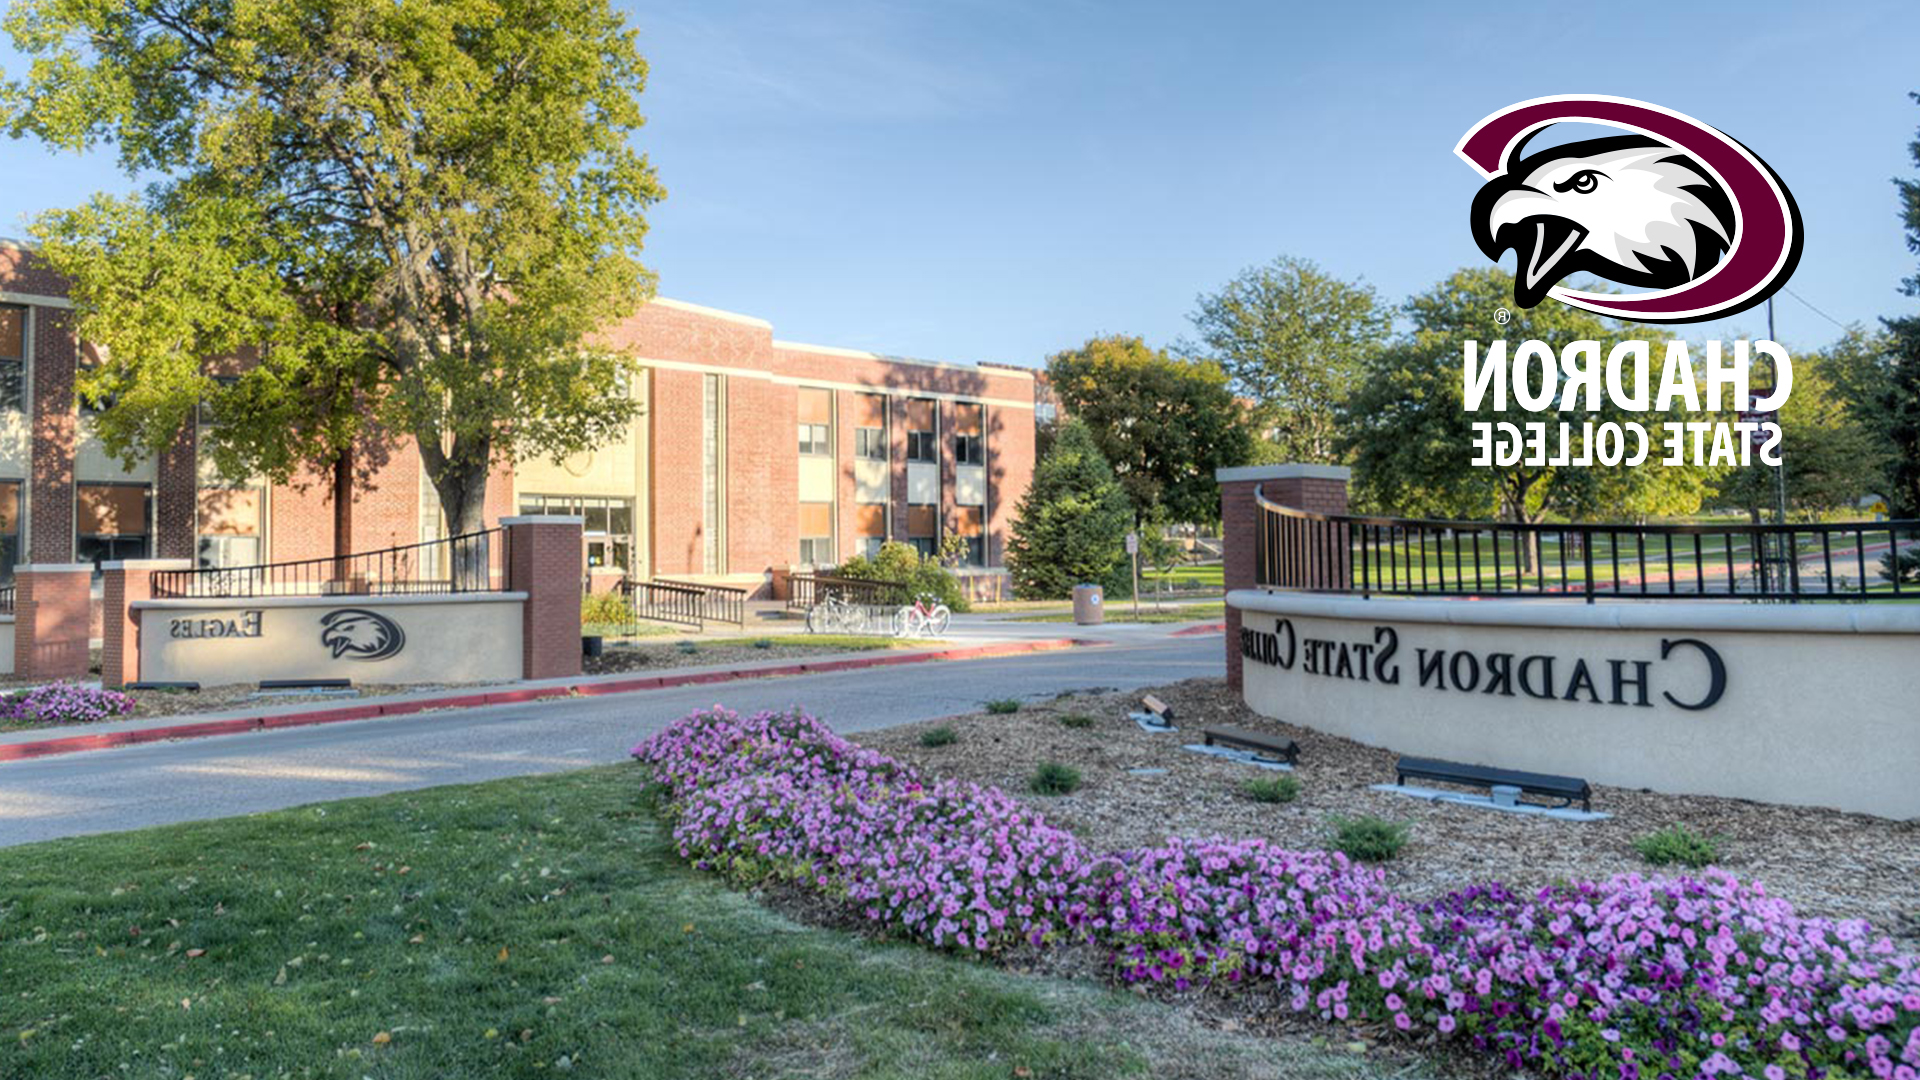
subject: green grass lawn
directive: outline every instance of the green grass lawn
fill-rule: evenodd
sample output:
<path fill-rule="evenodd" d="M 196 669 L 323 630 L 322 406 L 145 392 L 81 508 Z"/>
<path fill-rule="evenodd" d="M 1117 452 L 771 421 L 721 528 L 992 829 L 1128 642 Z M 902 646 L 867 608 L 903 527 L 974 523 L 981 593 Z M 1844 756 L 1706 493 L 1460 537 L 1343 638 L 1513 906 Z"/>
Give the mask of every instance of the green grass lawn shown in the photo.
<path fill-rule="evenodd" d="M 1111 599 L 1106 602 L 1104 623 L 1179 623 L 1224 618 L 1225 603 L 1192 603 L 1155 610 L 1150 601 L 1143 599 L 1141 613 L 1134 616 L 1132 600 Z M 1072 623 L 1072 613 L 1025 616 L 1009 620 L 1016 622 L 1043 623 Z"/>
<path fill-rule="evenodd" d="M 638 795 L 639 774 L 625 766 L 320 805 L 237 819 L 38 844 L 0 851 L 0 1077 L 334 1078 L 555 1077 L 683 1078 L 764 1077 L 1034 1078 L 1356 1076 L 1386 1074 L 1374 1058 L 1211 1031 L 1179 1011 L 1100 987 L 1018 975 L 925 951 L 797 925 L 681 866 Z"/>
<path fill-rule="evenodd" d="M 1142 583 L 1164 581 L 1171 587 L 1192 589 L 1207 588 L 1220 589 L 1224 587 L 1223 563 L 1183 565 L 1164 572 L 1142 570 Z"/>

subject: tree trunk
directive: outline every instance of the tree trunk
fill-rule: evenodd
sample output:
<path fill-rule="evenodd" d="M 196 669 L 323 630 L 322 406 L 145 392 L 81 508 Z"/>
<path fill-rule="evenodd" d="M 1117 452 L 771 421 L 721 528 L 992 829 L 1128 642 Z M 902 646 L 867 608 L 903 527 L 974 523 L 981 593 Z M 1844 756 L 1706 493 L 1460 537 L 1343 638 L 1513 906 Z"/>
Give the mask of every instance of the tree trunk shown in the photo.
<path fill-rule="evenodd" d="M 492 587 L 492 546 L 489 535 L 475 536 L 484 532 L 486 495 L 490 471 L 490 446 L 474 446 L 456 438 L 451 453 L 442 450 L 438 441 L 420 440 L 421 454 L 428 478 L 433 483 L 447 526 L 450 550 L 445 563 L 454 591 L 486 591 Z"/>
<path fill-rule="evenodd" d="M 333 553 L 335 561 L 335 580 L 345 580 L 348 575 L 347 557 L 352 553 L 353 491 L 353 462 L 350 450 L 342 450 L 331 465 L 331 497 L 333 505 Z"/>

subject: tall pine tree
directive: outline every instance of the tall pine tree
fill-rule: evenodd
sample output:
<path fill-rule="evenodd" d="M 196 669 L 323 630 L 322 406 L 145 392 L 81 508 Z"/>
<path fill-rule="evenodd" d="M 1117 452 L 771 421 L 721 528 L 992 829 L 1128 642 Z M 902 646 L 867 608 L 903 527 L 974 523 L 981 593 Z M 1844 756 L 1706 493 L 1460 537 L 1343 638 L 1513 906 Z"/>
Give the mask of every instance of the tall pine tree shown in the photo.
<path fill-rule="evenodd" d="M 1904 518 L 1920 517 L 1920 315 L 1882 320 L 1893 340 L 1888 381 L 1881 391 L 1878 412 L 1891 446 L 1892 459 L 1888 469 L 1890 488 L 1887 493 L 1894 515 Z M 1895 184 L 1899 194 L 1907 245 L 1912 253 L 1920 257 L 1920 180 L 1896 179 Z M 1902 282 L 1903 293 L 1920 298 L 1920 271 Z M 1908 145 L 1913 161 L 1920 166 L 1920 136 Z M 1915 101 L 1920 103 L 1920 94 L 1911 94 Z"/>
<path fill-rule="evenodd" d="M 1048 454 L 1037 463 L 1029 488 L 1017 506 L 1006 558 L 1014 585 L 1022 599 L 1066 598 L 1076 584 L 1097 583 L 1116 593 L 1129 583 L 1123 540 L 1133 518 L 1130 502 L 1086 425 L 1076 420 L 1061 422 Z"/>

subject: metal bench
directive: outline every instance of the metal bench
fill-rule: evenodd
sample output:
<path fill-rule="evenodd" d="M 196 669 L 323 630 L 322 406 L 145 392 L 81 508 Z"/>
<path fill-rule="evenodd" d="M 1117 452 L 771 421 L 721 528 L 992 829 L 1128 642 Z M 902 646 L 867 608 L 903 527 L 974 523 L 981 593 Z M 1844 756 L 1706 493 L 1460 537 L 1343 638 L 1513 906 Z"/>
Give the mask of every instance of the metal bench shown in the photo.
<path fill-rule="evenodd" d="M 1201 730 L 1205 746 L 1222 745 L 1248 750 L 1257 756 L 1279 760 L 1291 765 L 1297 763 L 1298 747 L 1292 739 L 1231 727 L 1214 727 Z"/>
<path fill-rule="evenodd" d="M 1585 811 L 1591 811 L 1591 787 L 1587 781 L 1580 778 L 1413 757 L 1401 757 L 1396 764 L 1396 782 L 1403 786 L 1409 777 L 1448 784 L 1491 789 L 1496 786 L 1510 786 L 1528 794 L 1560 799 L 1563 808 L 1578 800 Z"/>

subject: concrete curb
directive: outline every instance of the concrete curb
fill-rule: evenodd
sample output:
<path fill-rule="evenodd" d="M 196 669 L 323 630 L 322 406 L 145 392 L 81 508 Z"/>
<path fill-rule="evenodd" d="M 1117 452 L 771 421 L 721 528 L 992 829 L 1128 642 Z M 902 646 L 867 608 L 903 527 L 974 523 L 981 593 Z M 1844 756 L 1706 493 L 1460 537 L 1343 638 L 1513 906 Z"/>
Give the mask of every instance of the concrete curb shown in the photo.
<path fill-rule="evenodd" d="M 431 710 L 520 703 L 557 698 L 601 696 L 750 679 L 820 673 L 905 664 L 992 658 L 1106 644 L 1110 642 L 1060 638 L 851 659 L 806 661 L 772 667 L 651 676 L 626 679 L 451 694 L 440 697 L 369 703 L 291 713 L 236 717 L 87 735 L 74 735 L 0 745 L 0 762 L 106 749 L 139 744 L 414 714 Z"/>

